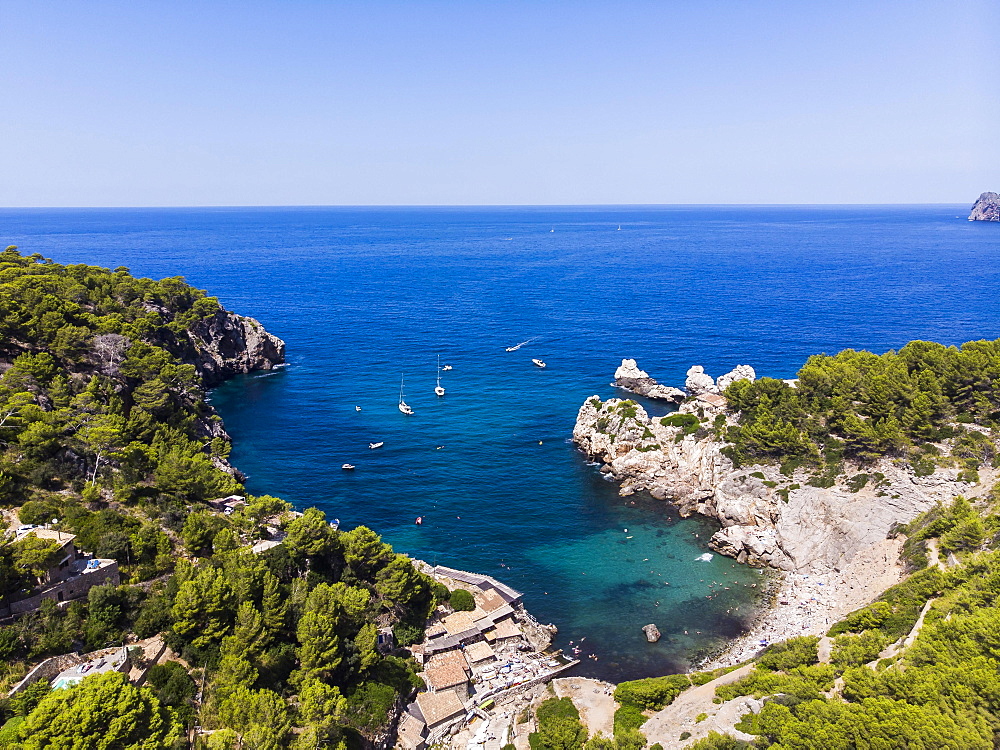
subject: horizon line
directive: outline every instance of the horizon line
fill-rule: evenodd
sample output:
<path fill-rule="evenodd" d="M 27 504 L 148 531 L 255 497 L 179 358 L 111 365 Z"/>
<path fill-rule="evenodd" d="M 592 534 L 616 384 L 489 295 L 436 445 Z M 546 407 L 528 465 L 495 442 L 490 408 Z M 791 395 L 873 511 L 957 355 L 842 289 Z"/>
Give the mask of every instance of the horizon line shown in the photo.
<path fill-rule="evenodd" d="M 238 209 L 476 209 L 575 208 L 676 208 L 709 207 L 841 207 L 964 206 L 967 202 L 917 202 L 855 203 L 833 202 L 809 203 L 746 203 L 554 203 L 524 204 L 520 203 L 502 204 L 404 204 L 239 204 L 93 205 L 0 206 L 0 211 L 34 210 L 82 210 L 211 209 L 231 210 Z"/>

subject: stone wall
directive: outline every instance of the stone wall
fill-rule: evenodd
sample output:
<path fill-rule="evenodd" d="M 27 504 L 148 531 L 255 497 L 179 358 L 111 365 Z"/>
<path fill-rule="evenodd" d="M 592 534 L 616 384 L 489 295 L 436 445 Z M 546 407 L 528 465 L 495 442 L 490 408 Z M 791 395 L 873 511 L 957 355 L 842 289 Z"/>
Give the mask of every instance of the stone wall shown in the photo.
<path fill-rule="evenodd" d="M 50 599 L 57 602 L 68 601 L 86 596 L 90 589 L 96 586 L 108 584 L 116 586 L 120 584 L 120 577 L 117 562 L 113 561 L 97 570 L 79 575 L 56 584 L 31 597 L 11 603 L 0 608 L 0 617 L 6 617 L 28 613 L 38 609 L 44 599 Z"/>

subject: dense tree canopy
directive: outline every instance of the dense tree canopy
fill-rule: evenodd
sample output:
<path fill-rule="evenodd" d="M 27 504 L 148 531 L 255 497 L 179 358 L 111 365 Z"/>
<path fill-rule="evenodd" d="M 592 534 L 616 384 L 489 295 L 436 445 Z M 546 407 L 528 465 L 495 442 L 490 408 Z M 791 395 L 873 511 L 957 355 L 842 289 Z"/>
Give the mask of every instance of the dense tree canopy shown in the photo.
<path fill-rule="evenodd" d="M 843 456 L 863 463 L 884 456 L 903 455 L 928 442 L 959 438 L 958 454 L 975 459 L 973 467 L 994 458 L 994 447 L 974 425 L 995 426 L 1000 417 L 1000 340 L 968 342 L 959 348 L 914 340 L 899 350 L 880 355 L 848 349 L 833 356 L 812 355 L 799 372 L 796 385 L 769 378 L 735 381 L 724 392 L 732 408 L 740 413 L 739 425 L 727 429 L 728 453 L 735 462 L 777 461 L 801 464 L 837 463 Z"/>

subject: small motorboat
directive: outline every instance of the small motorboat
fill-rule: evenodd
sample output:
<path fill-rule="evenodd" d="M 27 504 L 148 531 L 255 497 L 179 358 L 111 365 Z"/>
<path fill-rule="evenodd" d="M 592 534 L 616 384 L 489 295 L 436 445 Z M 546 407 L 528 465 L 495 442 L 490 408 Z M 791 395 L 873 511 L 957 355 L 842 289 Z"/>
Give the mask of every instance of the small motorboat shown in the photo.
<path fill-rule="evenodd" d="M 415 525 L 422 525 L 423 520 L 422 516 L 418 516 L 415 520 Z"/>
<path fill-rule="evenodd" d="M 454 368 L 450 365 L 447 364 L 442 367 L 442 371 L 449 371 L 453 369 Z"/>
<path fill-rule="evenodd" d="M 369 443 L 369 448 L 373 450 L 383 446 L 385 442 L 380 441 L 380 442 Z"/>
<path fill-rule="evenodd" d="M 344 470 L 353 470 L 356 468 L 355 465 L 348 463 L 344 463 L 341 468 Z"/>
<path fill-rule="evenodd" d="M 356 405 L 355 408 L 356 412 L 361 412 L 362 410 L 362 408 L 358 405 Z"/>
<path fill-rule="evenodd" d="M 539 359 L 534 358 L 531 360 L 533 364 L 540 368 L 545 368 L 546 366 L 545 362 Z"/>

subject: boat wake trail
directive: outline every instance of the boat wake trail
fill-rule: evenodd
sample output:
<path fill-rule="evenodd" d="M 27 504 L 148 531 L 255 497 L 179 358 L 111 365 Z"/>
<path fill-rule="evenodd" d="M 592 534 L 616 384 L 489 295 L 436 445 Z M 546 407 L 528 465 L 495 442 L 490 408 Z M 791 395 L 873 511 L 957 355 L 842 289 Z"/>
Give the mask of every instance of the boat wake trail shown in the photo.
<path fill-rule="evenodd" d="M 511 347 L 507 347 L 505 351 L 510 352 L 516 351 L 525 345 L 530 343 L 540 338 L 536 336 L 532 338 L 525 341 L 519 343 Z"/>

